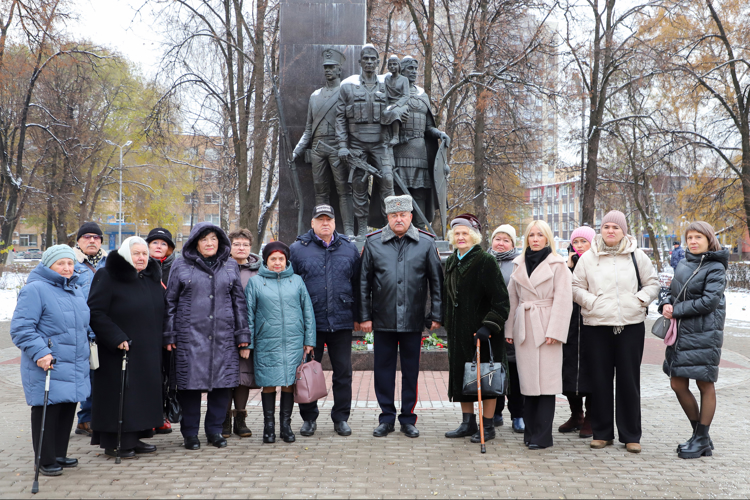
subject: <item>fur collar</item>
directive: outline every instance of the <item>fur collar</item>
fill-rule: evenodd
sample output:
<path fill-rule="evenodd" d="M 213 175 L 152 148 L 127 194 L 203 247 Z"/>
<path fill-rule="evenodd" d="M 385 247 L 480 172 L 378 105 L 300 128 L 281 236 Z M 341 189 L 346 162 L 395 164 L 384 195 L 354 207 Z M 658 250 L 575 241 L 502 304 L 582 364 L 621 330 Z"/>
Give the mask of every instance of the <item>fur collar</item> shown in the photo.
<path fill-rule="evenodd" d="M 387 223 L 386 226 L 382 229 L 381 240 L 384 244 L 395 238 L 398 236 L 393 231 Z M 411 223 L 405 235 L 413 240 L 418 242 L 420 238 L 419 234 L 419 230 Z"/>
<path fill-rule="evenodd" d="M 128 262 L 117 252 L 112 252 L 107 258 L 105 268 L 115 280 L 123 282 L 129 282 L 137 280 L 139 274 L 132 265 Z M 147 268 L 140 273 L 158 283 L 161 279 L 161 272 L 159 263 L 154 258 L 149 258 L 149 262 Z"/>

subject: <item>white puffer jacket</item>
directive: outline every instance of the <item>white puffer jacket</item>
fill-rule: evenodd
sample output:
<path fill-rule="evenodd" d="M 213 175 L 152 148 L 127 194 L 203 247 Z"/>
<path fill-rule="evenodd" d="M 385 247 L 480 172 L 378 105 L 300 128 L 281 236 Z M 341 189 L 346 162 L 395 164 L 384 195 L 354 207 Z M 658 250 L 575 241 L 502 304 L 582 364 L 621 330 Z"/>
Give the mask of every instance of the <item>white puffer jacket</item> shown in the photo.
<path fill-rule="evenodd" d="M 657 274 L 649 258 L 638 248 L 636 239 L 629 235 L 625 235 L 629 242 L 623 252 L 614 256 L 610 254 L 598 251 L 602 236 L 597 235 L 590 249 L 582 255 L 576 266 L 572 284 L 574 301 L 581 306 L 584 324 L 590 326 L 622 326 L 641 323 L 645 320 L 648 305 L 658 297 L 659 285 Z M 632 254 L 636 256 L 642 287 L 638 292 L 638 285 Z"/>

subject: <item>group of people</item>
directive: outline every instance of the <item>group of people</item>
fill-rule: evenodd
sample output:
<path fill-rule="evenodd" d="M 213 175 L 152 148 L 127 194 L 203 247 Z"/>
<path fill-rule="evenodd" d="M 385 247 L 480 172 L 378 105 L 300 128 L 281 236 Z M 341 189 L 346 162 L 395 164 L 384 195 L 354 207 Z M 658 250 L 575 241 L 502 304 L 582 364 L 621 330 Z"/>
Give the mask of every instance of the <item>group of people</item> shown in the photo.
<path fill-rule="evenodd" d="M 333 370 L 333 429 L 343 437 L 353 433 L 348 424 L 352 399 L 351 331 L 374 332 L 374 386 L 381 412 L 373 436 L 384 437 L 395 430 L 396 419 L 406 437 L 418 438 L 416 407 L 422 331 L 444 325 L 448 336 L 449 398 L 462 406 L 462 423 L 445 437 L 481 440 L 474 409 L 477 398 L 463 393 L 464 364 L 473 360 L 479 339 L 482 363 L 492 356 L 506 367 L 509 383 L 504 397 L 483 399 L 484 439 L 494 440 L 507 395 L 513 430 L 524 433 L 524 444 L 531 450 L 551 447 L 556 394 L 567 396 L 572 415 L 558 430 L 592 438 L 591 449 L 612 445 L 615 435 L 634 454 L 641 450 L 640 364 L 644 347 L 646 312 L 660 290 L 654 267 L 629 234 L 625 214 L 613 210 L 602 219 L 600 235 L 587 225 L 573 231 L 568 261 L 555 252 L 552 232 L 545 221 L 533 221 L 525 228 L 522 251 L 516 248 L 516 229 L 505 223 L 492 232 L 490 250 L 482 250 L 482 227 L 471 213 L 453 218 L 447 237 L 455 250 L 442 267 L 433 236 L 412 225 L 412 197 L 407 195 L 386 197 L 387 226 L 367 235 L 363 250 L 335 230 L 334 208 L 325 204 L 315 206 L 310 229 L 289 246 L 277 241 L 265 245 L 261 256 L 251 253 L 253 235 L 245 229 L 228 233 L 208 222 L 195 225 L 178 256 L 169 230 L 155 227 L 145 240 L 134 235 L 108 256 L 101 248 L 102 232 L 94 222 L 80 227 L 75 248 L 60 244 L 48 248 L 21 291 L 11 325 L 12 340 L 23 351 L 21 370 L 27 402 L 31 407 L 34 453 L 42 446 L 40 473 L 53 476 L 78 463 L 66 454 L 77 403 L 82 403 L 76 432 L 88 434 L 107 456 L 129 458 L 157 451 L 143 439 L 172 430 L 165 416 L 164 376 L 175 387 L 182 410 L 181 429 L 185 449 L 198 450 L 202 394 L 207 393 L 204 427 L 207 443 L 222 449 L 233 431 L 242 438 L 253 435 L 246 422 L 249 389 L 261 388 L 264 444 L 276 442 L 276 402 L 279 398 L 279 437 L 286 442 L 296 441 L 292 420 L 296 368 L 308 358 L 321 359 L 327 350 Z M 708 224 L 696 221 L 687 228 L 688 255 L 677 267 L 670 293 L 660 306 L 665 318 L 680 319 L 677 341 L 667 349 L 664 370 L 693 428 L 693 436 L 676 450 L 683 459 L 712 454 L 708 431 L 716 406 L 713 384 L 717 380 L 725 308 L 723 294 L 728 257 Z M 316 402 L 299 405 L 303 437 L 316 433 L 319 408 Z M 40 440 L 45 372 L 52 369 L 43 444 Z M 400 414 L 394 399 L 398 355 L 402 374 Z M 97 343 L 98 369 L 90 371 L 90 341 Z M 700 406 L 687 388 L 689 379 L 697 380 L 701 395 Z"/>

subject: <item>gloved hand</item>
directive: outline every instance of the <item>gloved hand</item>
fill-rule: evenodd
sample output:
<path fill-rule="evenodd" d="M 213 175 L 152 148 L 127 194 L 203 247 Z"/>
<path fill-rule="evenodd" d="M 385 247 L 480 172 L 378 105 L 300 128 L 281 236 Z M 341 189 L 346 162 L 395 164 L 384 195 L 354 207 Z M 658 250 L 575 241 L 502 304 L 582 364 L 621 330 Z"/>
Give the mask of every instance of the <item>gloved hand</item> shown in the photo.
<path fill-rule="evenodd" d="M 477 339 L 481 340 L 482 341 L 488 341 L 492 332 L 491 331 L 490 329 L 485 326 L 481 326 L 478 330 L 475 335 Z"/>

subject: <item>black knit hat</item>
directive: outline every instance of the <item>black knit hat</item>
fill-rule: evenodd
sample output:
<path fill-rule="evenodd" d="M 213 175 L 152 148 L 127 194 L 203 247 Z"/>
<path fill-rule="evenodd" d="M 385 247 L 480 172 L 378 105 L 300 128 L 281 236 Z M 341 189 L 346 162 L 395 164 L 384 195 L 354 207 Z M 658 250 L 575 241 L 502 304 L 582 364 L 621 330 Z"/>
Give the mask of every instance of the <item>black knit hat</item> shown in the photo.
<path fill-rule="evenodd" d="M 274 241 L 265 245 L 263 249 L 262 254 L 264 264 L 267 264 L 267 260 L 270 255 L 274 252 L 282 252 L 289 262 L 290 251 L 288 246 L 282 242 L 278 241 Z"/>
<path fill-rule="evenodd" d="M 155 240 L 159 239 L 164 241 L 173 249 L 176 247 L 173 241 L 171 232 L 166 229 L 162 228 L 153 228 L 149 233 L 146 239 L 147 243 L 149 243 Z"/>
<path fill-rule="evenodd" d="M 88 234 L 97 234 L 102 238 L 103 234 L 99 226 L 94 222 L 85 222 L 79 229 L 77 235 L 76 240 L 80 239 L 83 235 Z"/>

